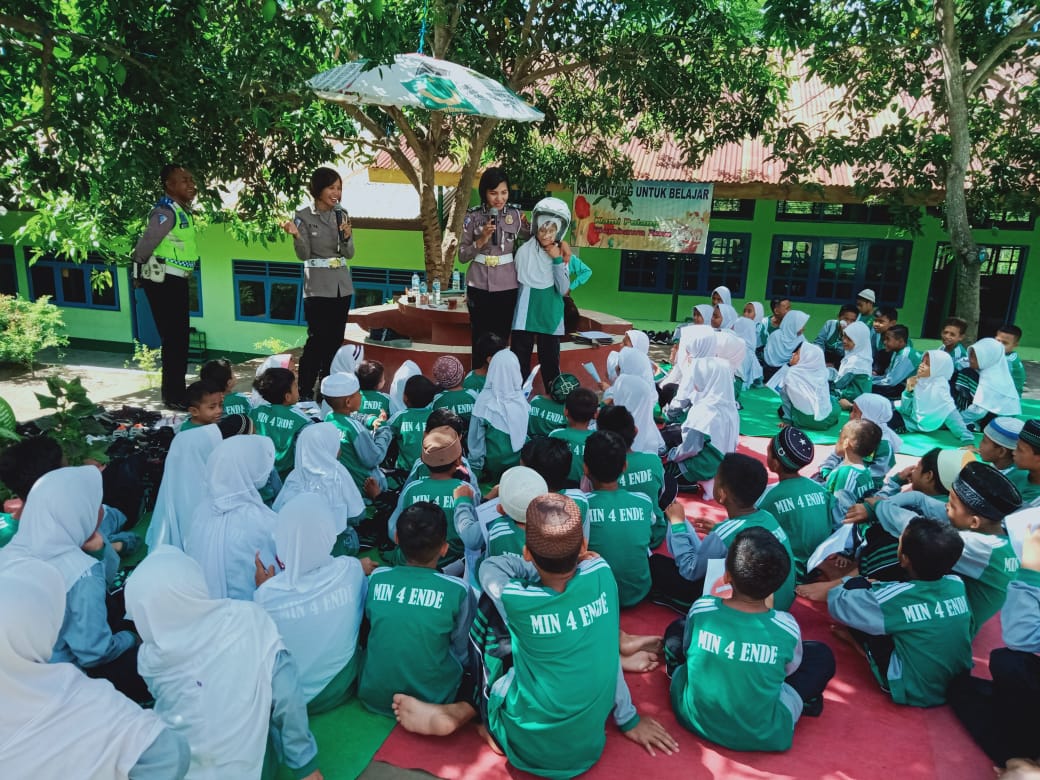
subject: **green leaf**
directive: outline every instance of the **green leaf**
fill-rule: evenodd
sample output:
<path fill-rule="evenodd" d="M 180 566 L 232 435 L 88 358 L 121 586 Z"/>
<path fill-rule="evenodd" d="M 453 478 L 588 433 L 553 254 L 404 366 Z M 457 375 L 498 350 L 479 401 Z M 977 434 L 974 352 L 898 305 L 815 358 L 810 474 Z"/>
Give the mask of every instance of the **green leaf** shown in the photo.
<path fill-rule="evenodd" d="M 278 9 L 276 0 L 264 0 L 261 11 L 263 20 L 269 23 L 273 21 Z"/>
<path fill-rule="evenodd" d="M 122 86 L 125 82 L 127 75 L 126 67 L 121 63 L 117 63 L 113 70 L 113 77 L 118 85 Z"/>
<path fill-rule="evenodd" d="M 41 409 L 58 409 L 58 404 L 57 399 L 51 396 L 43 395 L 39 393 L 34 393 Z"/>

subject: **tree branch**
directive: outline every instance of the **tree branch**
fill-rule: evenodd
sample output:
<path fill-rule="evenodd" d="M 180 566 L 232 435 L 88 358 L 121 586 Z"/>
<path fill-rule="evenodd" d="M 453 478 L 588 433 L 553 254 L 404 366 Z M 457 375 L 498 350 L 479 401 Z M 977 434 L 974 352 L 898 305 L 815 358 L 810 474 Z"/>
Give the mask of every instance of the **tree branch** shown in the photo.
<path fill-rule="evenodd" d="M 136 58 L 128 51 L 110 43 L 64 29 L 48 28 L 30 20 L 5 14 L 0 14 L 0 26 L 44 40 L 59 37 L 65 37 L 75 41 L 100 48 L 117 58 L 130 63 L 143 70 L 148 70 L 147 66 Z"/>
<path fill-rule="evenodd" d="M 1012 47 L 1022 42 L 1037 37 L 1034 29 L 1040 22 L 1040 9 L 1026 16 L 1002 39 L 993 48 L 972 72 L 966 82 L 966 92 L 970 95 L 974 95 L 979 88 L 987 81 L 997 66 L 1000 59 Z"/>
<path fill-rule="evenodd" d="M 589 63 L 585 62 L 576 62 L 568 64 L 562 64 L 555 66 L 533 71 L 515 82 L 512 88 L 518 90 L 554 75 L 570 73 L 588 67 Z"/>
<path fill-rule="evenodd" d="M 386 133 L 378 123 L 366 114 L 357 106 L 347 104 L 343 107 L 351 117 L 378 139 L 384 142 L 382 146 L 369 142 L 373 148 L 382 148 L 388 153 L 404 174 L 415 189 L 420 192 L 421 183 L 418 175 L 412 163 L 396 144 L 392 144 Z"/>

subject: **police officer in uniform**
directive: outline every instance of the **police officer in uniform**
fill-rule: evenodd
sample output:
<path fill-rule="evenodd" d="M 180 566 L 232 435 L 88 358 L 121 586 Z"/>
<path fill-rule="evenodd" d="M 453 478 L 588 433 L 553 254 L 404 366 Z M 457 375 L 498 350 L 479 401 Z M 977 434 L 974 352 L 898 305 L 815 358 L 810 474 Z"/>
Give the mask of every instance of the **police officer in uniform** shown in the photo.
<path fill-rule="evenodd" d="M 471 337 L 473 346 L 483 333 L 493 332 L 505 341 L 509 339 L 518 291 L 517 275 L 513 255 L 518 243 L 531 237 L 530 225 L 518 206 L 508 204 L 509 184 L 506 174 L 501 168 L 493 167 L 485 170 L 480 179 L 478 189 L 482 204 L 468 210 L 465 218 L 459 250 L 459 262 L 469 265 L 466 277 L 468 306 L 471 325 Z"/>
<path fill-rule="evenodd" d="M 195 223 L 189 208 L 198 191 L 191 172 L 178 165 L 169 164 L 162 168 L 160 175 L 165 194 L 152 209 L 145 232 L 138 241 L 133 252 L 133 260 L 140 265 L 148 261 L 152 255 L 165 266 L 165 276 L 161 282 L 141 279 L 161 341 L 162 373 L 161 392 L 164 405 L 175 410 L 187 410 L 185 376 L 187 369 L 189 331 L 189 294 L 188 279 L 198 266 L 199 256 L 196 246 Z"/>

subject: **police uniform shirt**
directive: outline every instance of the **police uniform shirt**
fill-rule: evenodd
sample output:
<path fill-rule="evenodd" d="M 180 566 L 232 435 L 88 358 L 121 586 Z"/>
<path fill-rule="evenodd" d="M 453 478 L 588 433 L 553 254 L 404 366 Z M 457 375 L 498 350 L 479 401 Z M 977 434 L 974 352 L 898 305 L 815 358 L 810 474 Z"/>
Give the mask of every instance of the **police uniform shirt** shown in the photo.
<path fill-rule="evenodd" d="M 341 240 L 335 210 L 319 211 L 310 206 L 296 211 L 294 221 L 300 234 L 294 237 L 293 244 L 296 255 L 300 260 L 341 257 L 348 260 L 354 257 L 355 250 L 353 235 L 345 241 Z M 350 296 L 354 292 L 350 270 L 345 263 L 339 268 L 304 268 L 304 297 L 327 297 L 331 298 Z M 344 211 L 343 220 L 349 218 Z"/>
<path fill-rule="evenodd" d="M 509 204 L 498 215 L 498 228 L 485 245 L 479 248 L 474 244 L 485 224 L 493 218 L 487 206 L 472 207 L 466 214 L 459 251 L 460 263 L 470 263 L 465 283 L 472 287 L 490 292 L 496 292 L 516 289 L 518 285 L 515 262 L 493 266 L 473 261 L 478 256 L 495 257 L 515 253 L 519 242 L 531 237 L 529 222 L 517 206 Z"/>

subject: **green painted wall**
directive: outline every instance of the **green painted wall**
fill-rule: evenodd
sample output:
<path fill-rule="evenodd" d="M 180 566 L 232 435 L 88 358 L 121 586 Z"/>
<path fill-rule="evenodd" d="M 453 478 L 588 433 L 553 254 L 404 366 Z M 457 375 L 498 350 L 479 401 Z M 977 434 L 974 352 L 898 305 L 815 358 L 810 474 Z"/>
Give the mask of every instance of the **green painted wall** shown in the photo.
<path fill-rule="evenodd" d="M 913 249 L 901 318 L 916 336 L 920 334 L 936 247 L 947 238 L 938 220 L 925 216 L 922 234 L 915 237 L 890 226 L 863 224 L 775 221 L 776 201 L 758 201 L 753 220 L 715 219 L 712 224 L 713 231 L 751 234 L 746 295 L 734 301 L 739 311 L 746 300 L 766 301 L 766 288 L 773 235 L 913 240 Z M 217 225 L 201 232 L 199 243 L 202 256 L 203 316 L 192 320 L 192 325 L 206 333 L 209 349 L 252 353 L 256 342 L 273 337 L 293 345 L 301 345 L 306 337 L 306 327 L 235 321 L 231 260 L 296 261 L 288 240 L 265 246 L 238 242 Z M 609 312 L 654 329 L 664 329 L 669 323 L 671 294 L 618 292 L 621 251 L 587 248 L 578 252 L 594 272 L 592 279 L 574 295 L 581 307 Z M 1040 229 L 1028 230 L 975 230 L 976 240 L 983 244 L 1023 245 L 1027 250 L 1016 322 L 1024 331 L 1023 346 L 1040 346 L 1040 308 L 1033 304 L 1040 287 Z M 422 238 L 418 232 L 356 230 L 356 266 L 379 268 L 422 269 Z M 65 317 L 69 336 L 128 344 L 131 337 L 130 288 L 124 269 L 119 276 L 120 312 L 65 308 Z M 812 318 L 807 330 L 812 337 L 825 320 L 836 316 L 837 306 L 793 303 L 794 307 L 808 312 Z M 0 216 L 0 241 L 7 241 L 22 219 L 17 215 Z M 679 299 L 678 318 L 685 318 L 694 304 L 704 302 L 703 297 L 683 296 Z M 18 262 L 19 290 L 24 293 L 29 289 L 24 263 Z"/>

